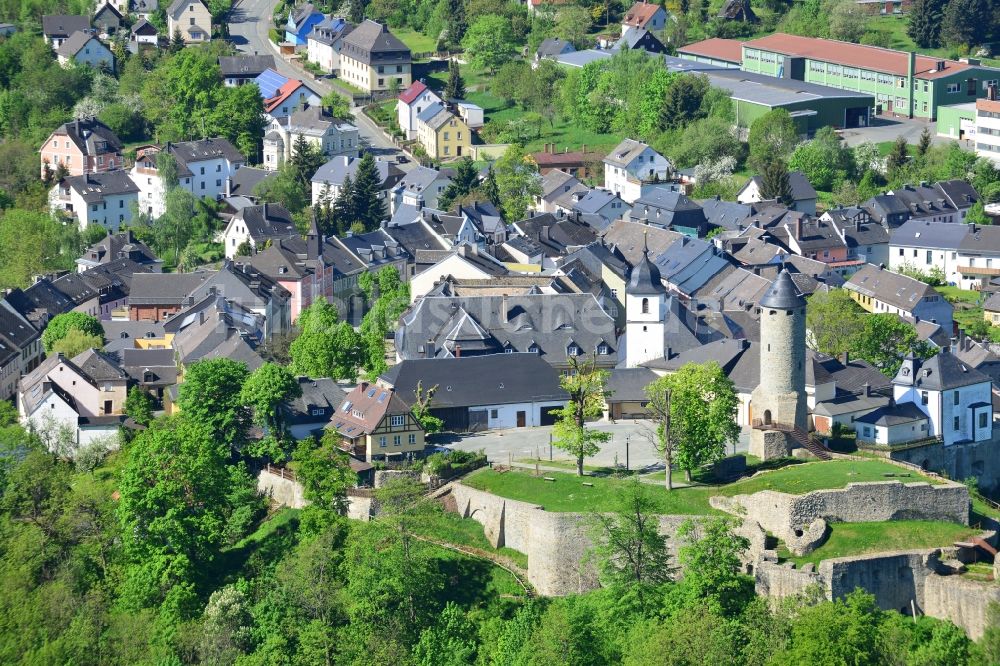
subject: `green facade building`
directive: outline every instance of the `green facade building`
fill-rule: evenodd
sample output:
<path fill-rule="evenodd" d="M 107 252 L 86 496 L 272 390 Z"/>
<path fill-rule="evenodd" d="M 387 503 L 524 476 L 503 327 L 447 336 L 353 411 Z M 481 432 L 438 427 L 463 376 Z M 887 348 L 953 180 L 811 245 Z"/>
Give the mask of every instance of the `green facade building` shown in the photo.
<path fill-rule="evenodd" d="M 860 45 L 830 40 L 777 33 L 742 44 L 742 70 L 874 95 L 876 113 L 935 120 L 940 106 L 969 102 L 986 96 L 987 86 L 1000 81 L 1000 69 L 983 66 L 975 59 L 949 60 L 877 47 Z"/>

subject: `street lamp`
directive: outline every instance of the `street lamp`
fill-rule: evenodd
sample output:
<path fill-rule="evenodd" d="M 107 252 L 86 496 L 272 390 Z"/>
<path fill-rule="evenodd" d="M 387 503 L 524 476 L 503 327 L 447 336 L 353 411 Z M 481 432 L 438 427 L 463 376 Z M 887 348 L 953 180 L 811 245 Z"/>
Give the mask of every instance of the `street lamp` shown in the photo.
<path fill-rule="evenodd" d="M 629 453 L 630 435 L 626 434 L 626 471 L 629 471 Z"/>

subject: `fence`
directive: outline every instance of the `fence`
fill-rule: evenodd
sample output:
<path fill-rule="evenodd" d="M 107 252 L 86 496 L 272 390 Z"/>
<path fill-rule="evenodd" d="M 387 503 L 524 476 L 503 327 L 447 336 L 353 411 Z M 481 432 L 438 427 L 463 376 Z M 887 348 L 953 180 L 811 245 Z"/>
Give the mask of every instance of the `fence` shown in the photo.
<path fill-rule="evenodd" d="M 264 466 L 264 471 L 277 476 L 281 478 L 297 482 L 297 476 L 293 471 L 283 467 L 278 467 L 268 463 Z"/>

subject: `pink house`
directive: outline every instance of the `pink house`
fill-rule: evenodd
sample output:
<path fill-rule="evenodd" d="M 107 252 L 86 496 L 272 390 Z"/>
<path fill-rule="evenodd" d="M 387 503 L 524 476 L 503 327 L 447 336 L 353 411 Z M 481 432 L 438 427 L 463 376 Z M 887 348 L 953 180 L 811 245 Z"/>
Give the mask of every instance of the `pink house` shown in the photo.
<path fill-rule="evenodd" d="M 54 171 L 61 165 L 65 167 L 69 175 L 75 176 L 98 172 L 113 171 L 124 167 L 121 141 L 107 126 L 95 119 L 73 121 L 62 125 L 49 136 L 40 148 L 41 162 L 40 168 L 42 176 L 45 176 L 46 166 Z"/>

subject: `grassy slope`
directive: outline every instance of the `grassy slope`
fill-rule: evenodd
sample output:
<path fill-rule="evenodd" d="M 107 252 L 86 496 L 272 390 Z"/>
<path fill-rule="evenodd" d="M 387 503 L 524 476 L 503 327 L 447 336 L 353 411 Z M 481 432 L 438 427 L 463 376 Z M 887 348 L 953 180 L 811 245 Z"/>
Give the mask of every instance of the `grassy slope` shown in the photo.
<path fill-rule="evenodd" d="M 821 560 L 858 554 L 948 546 L 957 541 L 965 540 L 978 532 L 973 528 L 942 521 L 895 521 L 878 523 L 837 523 L 831 524 L 827 542 L 806 556 L 788 558 L 799 566 L 809 563 L 818 564 Z"/>
<path fill-rule="evenodd" d="M 657 512 L 665 514 L 693 515 L 714 513 L 707 500 L 713 495 L 739 495 L 769 489 L 798 494 L 820 489 L 840 488 L 851 482 L 881 481 L 896 478 L 904 482 L 929 480 L 924 477 L 880 461 L 834 461 L 791 466 L 723 486 L 695 486 L 676 489 L 668 494 L 662 486 L 647 484 L 643 486 L 653 501 Z M 514 499 L 538 504 L 551 511 L 611 511 L 615 504 L 615 491 L 624 482 L 613 478 L 587 477 L 582 479 L 571 474 L 552 472 L 544 475 L 557 480 L 550 482 L 529 473 L 514 471 L 503 474 L 484 468 L 466 478 L 465 483 L 472 487 Z M 584 482 L 594 484 L 585 487 Z"/>

